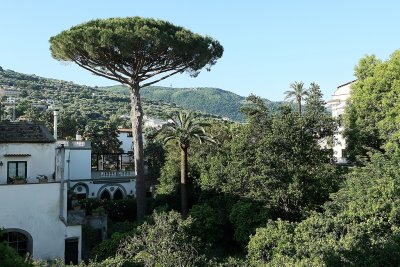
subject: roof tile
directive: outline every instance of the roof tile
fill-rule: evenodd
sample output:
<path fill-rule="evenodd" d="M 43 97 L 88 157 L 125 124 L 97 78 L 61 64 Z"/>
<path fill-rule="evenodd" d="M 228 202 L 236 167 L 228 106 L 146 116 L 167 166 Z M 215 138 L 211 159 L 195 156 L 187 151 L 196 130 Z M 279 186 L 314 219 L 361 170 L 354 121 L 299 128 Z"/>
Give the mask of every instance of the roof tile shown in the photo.
<path fill-rule="evenodd" d="M 56 141 L 49 131 L 44 125 L 35 123 L 25 122 L 0 122 L 0 143 L 52 143 Z"/>

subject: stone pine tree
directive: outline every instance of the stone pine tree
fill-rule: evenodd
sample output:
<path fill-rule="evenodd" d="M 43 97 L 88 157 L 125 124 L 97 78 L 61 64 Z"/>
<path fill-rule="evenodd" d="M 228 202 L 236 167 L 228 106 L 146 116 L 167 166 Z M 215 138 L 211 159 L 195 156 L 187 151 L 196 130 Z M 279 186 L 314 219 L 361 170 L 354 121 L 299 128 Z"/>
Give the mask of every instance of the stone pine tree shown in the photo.
<path fill-rule="evenodd" d="M 186 72 L 195 77 L 204 66 L 208 71 L 223 54 L 223 47 L 213 38 L 196 34 L 182 27 L 176 26 L 166 21 L 137 17 L 97 19 L 73 27 L 50 38 L 50 48 L 52 57 L 60 61 L 70 61 L 95 74 L 124 84 L 130 88 L 131 107 L 131 117 L 134 147 L 136 178 L 137 215 L 139 219 L 143 218 L 146 211 L 144 162 L 143 155 L 142 126 L 143 116 L 140 95 L 140 89 L 158 82 L 178 73 Z"/>

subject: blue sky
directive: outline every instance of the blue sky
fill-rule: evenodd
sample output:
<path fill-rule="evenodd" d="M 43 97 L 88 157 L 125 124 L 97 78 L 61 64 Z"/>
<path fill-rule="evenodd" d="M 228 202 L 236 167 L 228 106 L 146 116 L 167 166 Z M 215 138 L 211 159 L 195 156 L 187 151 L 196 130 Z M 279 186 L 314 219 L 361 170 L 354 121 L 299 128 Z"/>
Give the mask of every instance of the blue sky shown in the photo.
<path fill-rule="evenodd" d="M 387 59 L 400 45 L 400 18 L 398 14 L 400 1 L 323 1 L 319 0 L 289 1 L 251 1 L 205 0 L 199 1 L 157 0 L 149 1 L 123 0 L 103 1 L 53 0 L 29 1 L 15 0 L 11 1 L 1 0 L 0 19 L 0 66 L 20 72 L 52 78 L 61 79 L 87 85 L 114 85 L 115 82 L 98 77 L 72 64 L 63 64 L 51 58 L 48 39 L 63 30 L 95 18 L 139 16 L 163 19 L 201 34 L 213 36 L 225 47 L 224 55 L 210 72 L 203 71 L 197 78 L 192 78 L 185 74 L 173 77 L 160 83 L 163 86 L 186 87 L 216 87 L 246 96 L 251 93 L 273 100 L 282 100 L 291 83 L 295 81 L 303 81 L 306 85 L 314 81 L 320 85 L 327 100 L 338 85 L 353 80 L 353 67 L 366 54 L 374 54 L 383 59 Z"/>

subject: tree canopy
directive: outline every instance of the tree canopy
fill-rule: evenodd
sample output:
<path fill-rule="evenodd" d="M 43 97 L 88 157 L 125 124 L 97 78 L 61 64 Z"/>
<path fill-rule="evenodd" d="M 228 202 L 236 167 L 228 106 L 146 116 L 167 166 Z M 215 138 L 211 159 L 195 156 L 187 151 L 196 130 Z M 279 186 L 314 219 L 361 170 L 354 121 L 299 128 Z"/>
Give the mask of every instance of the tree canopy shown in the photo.
<path fill-rule="evenodd" d="M 248 246 L 248 255 L 252 266 L 280 266 L 284 263 L 294 266 L 397 266 L 400 259 L 399 223 L 400 179 L 398 170 L 399 162 L 399 156 L 386 156 L 378 153 L 371 156 L 371 161 L 365 167 L 355 168 L 347 176 L 343 188 L 331 195 L 332 200 L 324 205 L 324 212 L 311 214 L 308 218 L 297 224 L 284 221 L 269 221 L 264 228 L 259 228 L 256 233 L 251 239 Z"/>
<path fill-rule="evenodd" d="M 302 82 L 295 82 L 289 85 L 292 90 L 285 91 L 286 96 L 285 99 L 285 100 L 296 101 L 298 106 L 298 112 L 301 116 L 301 100 L 307 96 L 307 90 L 308 89 L 304 88 L 304 83 Z"/>
<path fill-rule="evenodd" d="M 368 151 L 372 149 L 389 151 L 398 150 L 400 147 L 400 132 L 398 128 L 398 124 L 400 120 L 400 107 L 398 98 L 400 89 L 400 50 L 396 50 L 387 61 L 382 62 L 374 56 L 365 56 L 355 68 L 355 74 L 358 79 L 356 83 L 352 85 L 351 96 L 346 109 L 345 122 L 345 135 L 347 139 L 349 157 L 353 160 L 358 156 L 366 156 Z"/>
<path fill-rule="evenodd" d="M 195 77 L 203 67 L 211 67 L 223 53 L 223 47 L 215 40 L 208 36 L 204 37 L 194 33 L 182 27 L 176 26 L 166 21 L 137 17 L 97 19 L 75 26 L 70 29 L 50 38 L 52 56 L 56 59 L 62 61 L 71 61 L 96 74 L 129 85 L 139 83 L 164 73 L 165 75 L 156 80 L 140 85 L 144 87 L 166 78 L 176 73 L 185 71 Z"/>

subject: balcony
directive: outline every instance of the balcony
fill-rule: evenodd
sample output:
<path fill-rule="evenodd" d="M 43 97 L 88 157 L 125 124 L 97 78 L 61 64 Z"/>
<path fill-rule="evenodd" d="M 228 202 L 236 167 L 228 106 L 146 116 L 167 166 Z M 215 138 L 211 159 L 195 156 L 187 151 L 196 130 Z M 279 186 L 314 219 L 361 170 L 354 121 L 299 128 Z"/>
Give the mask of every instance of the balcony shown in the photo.
<path fill-rule="evenodd" d="M 92 154 L 92 166 L 91 177 L 94 183 L 104 181 L 122 182 L 126 182 L 130 180 L 135 178 L 134 164 L 133 159 L 133 154 L 129 153 L 117 153 L 113 154 L 104 154 L 100 155 Z"/>

